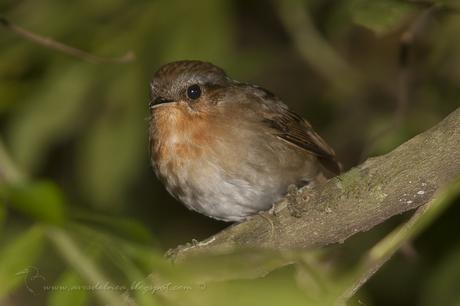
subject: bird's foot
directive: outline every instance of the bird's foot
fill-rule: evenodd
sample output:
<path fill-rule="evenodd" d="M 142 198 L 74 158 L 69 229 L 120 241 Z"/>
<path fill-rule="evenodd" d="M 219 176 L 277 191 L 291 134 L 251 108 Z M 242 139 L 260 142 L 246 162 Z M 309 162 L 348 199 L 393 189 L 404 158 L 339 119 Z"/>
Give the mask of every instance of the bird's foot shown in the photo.
<path fill-rule="evenodd" d="M 298 218 L 302 217 L 303 214 L 306 210 L 303 204 L 303 199 L 301 193 L 296 185 L 290 185 L 288 188 L 288 192 L 286 198 L 288 202 L 287 207 L 288 210 L 291 216 Z"/>
<path fill-rule="evenodd" d="M 169 249 L 164 255 L 166 258 L 174 260 L 178 253 L 179 253 L 187 249 L 195 247 L 199 245 L 200 244 L 198 240 L 194 239 L 192 239 L 191 242 L 188 242 L 182 245 L 178 245 L 177 247 Z"/>
<path fill-rule="evenodd" d="M 276 211 L 275 202 L 271 207 L 267 212 L 267 213 L 271 215 L 275 215 L 276 217 Z"/>
<path fill-rule="evenodd" d="M 283 200 L 279 200 L 279 201 L 273 203 L 270 209 L 265 211 L 262 212 L 264 212 L 268 215 L 276 217 L 279 212 L 282 211 L 282 210 L 284 206 L 280 204 L 284 201 Z"/>
<path fill-rule="evenodd" d="M 273 222 L 271 219 L 272 213 L 270 213 L 271 208 L 269 211 L 259 211 L 257 214 L 263 218 L 265 220 L 266 220 L 270 227 L 270 236 L 273 237 L 275 232 L 275 227 Z"/>

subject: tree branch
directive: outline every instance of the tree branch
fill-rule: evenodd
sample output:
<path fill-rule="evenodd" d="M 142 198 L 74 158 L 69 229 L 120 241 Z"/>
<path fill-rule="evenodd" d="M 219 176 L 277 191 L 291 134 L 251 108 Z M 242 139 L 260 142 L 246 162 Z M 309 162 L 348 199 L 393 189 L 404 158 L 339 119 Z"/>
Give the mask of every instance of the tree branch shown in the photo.
<path fill-rule="evenodd" d="M 265 248 L 281 250 L 296 248 L 310 248 L 342 242 L 354 234 L 368 230 L 391 217 L 416 208 L 429 202 L 440 188 L 444 187 L 460 175 L 460 107 L 434 127 L 408 141 L 389 153 L 378 157 L 371 158 L 362 164 L 314 189 L 304 188 L 297 191 L 291 191 L 276 207 L 274 214 L 265 213 L 255 216 L 244 222 L 230 227 L 204 241 L 176 249 L 172 255 L 178 261 L 195 255 L 225 252 L 240 248 Z M 290 213 L 293 207 L 301 211 L 300 217 L 295 217 Z"/>
<path fill-rule="evenodd" d="M 409 221 L 400 226 L 388 235 L 382 240 L 368 251 L 355 270 L 351 279 L 352 281 L 349 286 L 337 298 L 336 305 L 346 305 L 346 303 L 381 267 L 388 260 L 406 243 L 415 237 L 432 223 L 460 194 L 460 180 L 458 177 L 455 181 L 428 203 L 418 208 Z"/>

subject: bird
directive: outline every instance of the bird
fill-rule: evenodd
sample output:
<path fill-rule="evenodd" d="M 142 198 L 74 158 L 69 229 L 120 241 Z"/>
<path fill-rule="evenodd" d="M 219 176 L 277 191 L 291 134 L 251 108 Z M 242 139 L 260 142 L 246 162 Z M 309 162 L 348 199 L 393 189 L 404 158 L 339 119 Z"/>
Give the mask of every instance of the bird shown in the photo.
<path fill-rule="evenodd" d="M 310 123 L 292 111 L 274 94 L 259 86 L 237 81 L 230 78 L 223 69 L 209 62 L 194 60 L 181 60 L 162 65 L 154 74 L 150 86 L 149 144 L 151 164 L 156 175 L 172 196 L 184 204 L 187 208 L 215 219 L 230 222 L 241 222 L 256 214 L 268 210 L 285 195 L 290 186 L 312 186 L 323 183 L 328 175 L 340 174 L 341 166 L 334 151 L 313 129 Z"/>

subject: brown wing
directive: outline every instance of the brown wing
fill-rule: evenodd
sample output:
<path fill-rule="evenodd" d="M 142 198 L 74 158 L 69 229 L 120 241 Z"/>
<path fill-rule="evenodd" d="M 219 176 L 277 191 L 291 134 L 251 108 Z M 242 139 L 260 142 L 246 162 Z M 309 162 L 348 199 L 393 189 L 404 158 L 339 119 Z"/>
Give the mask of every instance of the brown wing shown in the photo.
<path fill-rule="evenodd" d="M 258 107 L 254 111 L 257 115 L 258 120 L 260 120 L 260 113 L 262 113 L 262 119 L 265 124 L 272 129 L 275 136 L 289 143 L 314 154 L 325 168 L 333 173 L 338 174 L 341 172 L 341 164 L 337 161 L 335 153 L 333 149 L 315 132 L 310 124 L 304 119 L 289 110 L 287 106 L 277 97 L 269 91 L 259 86 L 241 83 L 235 83 L 234 86 L 240 89 L 245 87 L 246 93 L 243 99 L 235 99 L 240 102 L 245 101 L 251 101 L 251 103 L 246 103 L 246 107 Z M 254 103 L 256 101 L 259 103 Z"/>
<path fill-rule="evenodd" d="M 339 174 L 341 171 L 341 164 L 337 161 L 335 153 L 333 149 L 316 133 L 308 122 L 296 114 L 283 107 L 284 108 L 279 108 L 277 112 L 270 112 L 266 114 L 264 121 L 266 123 L 275 130 L 275 135 L 279 138 L 310 152 L 317 156 L 317 157 L 324 167 L 335 174 Z"/>

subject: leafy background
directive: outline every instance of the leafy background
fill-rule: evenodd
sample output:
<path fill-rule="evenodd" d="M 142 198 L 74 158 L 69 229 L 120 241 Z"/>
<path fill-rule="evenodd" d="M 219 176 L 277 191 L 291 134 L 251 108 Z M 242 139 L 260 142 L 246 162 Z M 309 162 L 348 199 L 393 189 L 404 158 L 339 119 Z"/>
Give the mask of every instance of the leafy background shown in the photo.
<path fill-rule="evenodd" d="M 190 240 L 204 238 L 228 225 L 190 212 L 168 195 L 151 172 L 147 148 L 148 84 L 153 73 L 161 64 L 180 59 L 201 59 L 220 65 L 235 79 L 261 85 L 276 93 L 294 110 L 307 118 L 333 146 L 346 167 L 350 168 L 370 156 L 388 152 L 399 144 L 436 123 L 460 105 L 460 5 L 456 0 L 420 1 L 387 0 L 285 1 L 174 0 L 136 1 L 108 0 L 95 1 L 21 0 L 2 0 L 0 4 L 0 15 L 23 28 L 100 56 L 118 57 L 132 50 L 136 59 L 123 63 L 93 63 L 33 43 L 0 24 L 0 305 L 127 305 L 134 302 L 143 305 L 325 305 L 355 268 L 360 256 L 408 216 L 395 218 L 367 233 L 357 235 L 342 245 L 321 250 L 321 257 L 328 265 L 312 265 L 304 258 L 297 265 L 278 270 L 259 280 L 212 281 L 211 271 L 219 271 L 220 278 L 227 272 L 245 267 L 252 255 L 240 254 L 227 258 L 205 258 L 188 269 L 174 270 L 161 256 L 167 249 Z M 419 237 L 401 251 L 369 281 L 350 304 L 363 305 L 460 305 L 460 245 L 458 221 L 460 210 L 457 201 Z M 94 290 L 45 290 L 50 285 L 72 286 L 93 284 L 119 286 Z M 311 277 L 312 267 L 329 285 L 327 290 Z M 281 254 L 263 254 L 275 262 Z M 155 292 L 146 290 L 154 283 Z"/>

